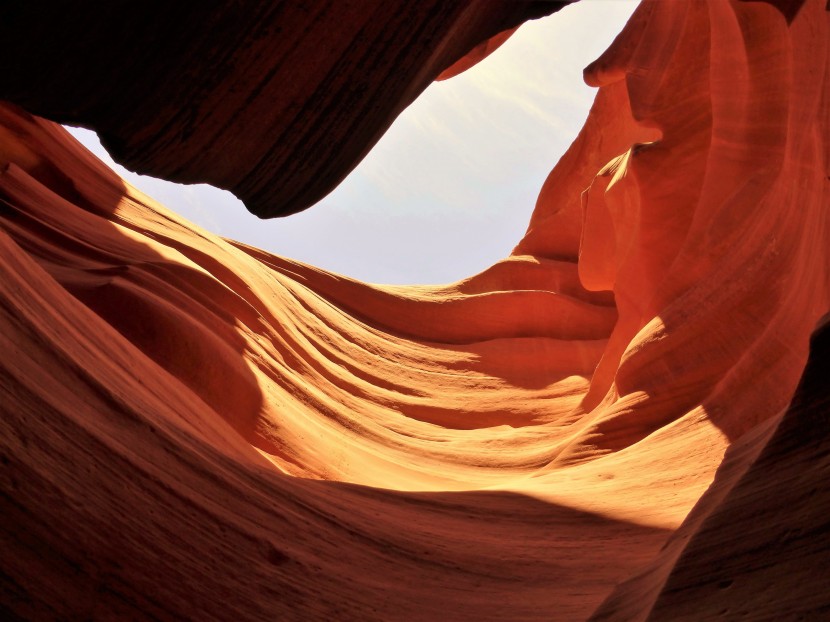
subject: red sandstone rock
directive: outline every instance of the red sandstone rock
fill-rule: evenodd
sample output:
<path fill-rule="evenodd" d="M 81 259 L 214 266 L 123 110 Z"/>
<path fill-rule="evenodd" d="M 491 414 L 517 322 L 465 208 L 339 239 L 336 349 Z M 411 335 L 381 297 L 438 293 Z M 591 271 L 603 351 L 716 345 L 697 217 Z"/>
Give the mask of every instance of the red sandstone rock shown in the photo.
<path fill-rule="evenodd" d="M 823 573 L 829 562 L 827 319 L 809 347 L 809 334 L 830 305 L 828 205 L 828 14 L 820 0 L 795 5 L 645 0 L 608 52 L 585 72 L 600 91 L 585 127 L 543 187 L 527 233 L 511 256 L 481 274 L 443 287 L 374 287 L 217 237 L 190 224 L 124 183 L 58 126 L 11 105 L 0 107 L 0 308 L 2 433 L 2 610 L 10 619 L 585 620 L 823 619 L 830 606 Z"/>
<path fill-rule="evenodd" d="M 38 2 L 5 3 L 0 12 L 0 54 L 7 62 L 0 97 L 56 121 L 95 129 L 113 158 L 131 170 L 184 183 L 206 182 L 233 192 L 259 217 L 271 217 L 300 212 L 324 197 L 352 170 L 397 117 L 441 71 L 487 39 L 530 19 L 550 14 L 573 0 L 362 0 L 345 3 L 339 0 L 282 0 L 276 3 L 253 0 L 213 0 L 206 2 L 144 0 L 106 4 L 84 2 L 50 11 Z"/>
<path fill-rule="evenodd" d="M 462 73 L 478 63 L 490 55 L 508 40 L 519 26 L 502 32 L 479 44 L 464 56 L 443 71 L 436 77 L 436 81 L 440 81 L 448 79 Z"/>

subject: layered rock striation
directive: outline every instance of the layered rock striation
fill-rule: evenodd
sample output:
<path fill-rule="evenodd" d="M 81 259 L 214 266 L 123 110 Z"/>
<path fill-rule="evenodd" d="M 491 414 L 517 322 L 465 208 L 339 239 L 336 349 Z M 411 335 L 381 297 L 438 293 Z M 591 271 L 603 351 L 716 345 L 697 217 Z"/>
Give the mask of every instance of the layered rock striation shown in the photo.
<path fill-rule="evenodd" d="M 607 52 L 584 72 L 599 91 L 584 128 L 545 182 L 526 234 L 509 257 L 476 276 L 445 286 L 386 287 L 362 283 L 204 232 L 125 183 L 51 120 L 77 122 L 101 130 L 117 156 L 145 171 L 235 188 L 260 215 L 296 212 L 336 182 L 429 80 L 462 71 L 498 46 L 517 23 L 544 11 L 535 3 L 453 4 L 451 19 L 427 6 L 371 5 L 392 24 L 408 19 L 407 37 L 368 36 L 386 22 L 344 20 L 339 3 L 305 12 L 301 3 L 239 13 L 237 28 L 213 40 L 215 14 L 203 10 L 140 21 L 111 57 L 90 61 L 89 43 L 62 42 L 78 54 L 61 65 L 37 37 L 57 31 L 51 14 L 16 53 L 24 62 L 4 81 L 0 123 L 0 313 L 2 348 L 2 610 L 5 619 L 596 620 L 820 619 L 830 613 L 821 573 L 830 559 L 827 319 L 830 297 L 828 14 L 821 0 L 792 3 L 645 0 Z M 325 24 L 343 22 L 332 38 L 350 49 L 335 80 L 362 81 L 366 94 L 391 89 L 377 109 L 324 87 L 332 59 L 312 44 Z M 295 118 L 233 84 L 260 84 L 265 94 L 288 80 L 307 118 L 291 141 L 280 138 Z M 166 40 L 181 26 L 180 59 L 207 45 L 204 66 L 162 66 L 157 49 L 132 53 L 125 42 Z M 139 76 L 160 71 L 158 93 L 127 81 L 139 62 Z M 216 169 L 208 142 L 234 158 Z M 18 6 L 3 10 L 26 24 L 40 23 Z M 118 15 L 119 6 L 90 12 L 100 24 Z M 259 10 L 272 17 L 244 37 Z M 122 67 L 124 83 L 99 80 Z M 204 68 L 222 70 L 204 87 Z M 274 49 L 303 61 L 283 64 Z"/>

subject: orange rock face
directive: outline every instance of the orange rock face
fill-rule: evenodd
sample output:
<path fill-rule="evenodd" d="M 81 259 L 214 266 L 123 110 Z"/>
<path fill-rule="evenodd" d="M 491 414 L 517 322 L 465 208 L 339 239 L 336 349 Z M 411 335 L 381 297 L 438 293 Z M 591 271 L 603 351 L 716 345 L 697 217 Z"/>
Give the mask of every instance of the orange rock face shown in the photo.
<path fill-rule="evenodd" d="M 367 285 L 211 235 L 128 186 L 55 124 L 8 103 L 0 107 L 0 309 L 3 496 L 1 606 L 8 619 L 580 620 L 824 619 L 830 612 L 824 569 L 830 564 L 828 323 L 809 337 L 830 305 L 828 14 L 820 0 L 791 4 L 645 0 L 609 50 L 586 70 L 586 80 L 600 89 L 586 125 L 543 186 L 528 231 L 511 256 L 469 279 L 441 287 L 384 287 Z M 489 51 L 486 41 L 452 67 L 451 74 Z"/>

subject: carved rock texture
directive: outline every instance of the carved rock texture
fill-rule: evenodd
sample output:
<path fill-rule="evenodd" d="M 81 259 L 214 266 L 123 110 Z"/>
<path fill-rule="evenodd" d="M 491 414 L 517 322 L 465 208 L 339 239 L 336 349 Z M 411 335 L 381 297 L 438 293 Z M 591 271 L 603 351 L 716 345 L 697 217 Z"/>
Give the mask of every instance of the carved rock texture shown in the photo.
<path fill-rule="evenodd" d="M 71 16 L 60 4 L 49 11 L 39 2 L 9 2 L 0 7 L 0 48 L 8 66 L 0 87 L 0 98 L 16 102 L 31 112 L 65 123 L 94 128 L 115 160 L 134 171 L 185 183 L 206 182 L 235 193 L 254 214 L 264 217 L 290 214 L 309 207 L 331 191 L 366 154 L 395 118 L 445 68 L 482 41 L 532 18 L 552 13 L 573 0 L 421 0 L 414 2 L 379 0 L 332 0 L 264 2 L 253 0 L 207 0 L 203 2 L 132 1 L 118 0 L 109 3 L 81 2 L 72 6 Z"/>
<path fill-rule="evenodd" d="M 41 93 L 37 75 L 0 109 L 0 264 L 2 500 L 0 587 L 3 619 L 394 620 L 599 620 L 822 619 L 830 614 L 824 569 L 830 565 L 830 461 L 828 311 L 830 307 L 828 15 L 822 0 L 791 3 L 644 0 L 612 46 L 584 74 L 600 90 L 584 128 L 543 186 L 527 232 L 511 256 L 469 279 L 444 286 L 383 287 L 360 283 L 204 232 L 126 184 L 42 113 L 64 121 L 72 106 L 90 106 L 87 124 L 112 132 L 89 101 L 52 109 L 67 93 Z M 493 50 L 515 23 L 512 15 L 464 37 L 464 51 L 433 58 L 422 33 L 395 44 L 398 56 L 414 55 L 401 89 L 409 94 L 375 116 L 363 108 L 338 110 L 337 132 L 368 113 L 370 126 L 338 169 L 342 175 L 429 77 L 455 74 Z M 212 164 L 192 160 L 194 152 L 141 147 L 158 139 L 144 104 L 118 101 L 124 141 L 150 167 L 176 179 L 175 167 L 209 179 Z M 275 119 L 232 95 L 236 109 L 221 112 L 239 132 L 240 167 L 252 172 L 244 138 Z M 351 69 L 375 90 L 396 65 L 368 45 L 364 61 Z M 286 162 L 332 147 L 313 142 L 269 146 Z M 295 171 L 260 161 L 261 188 L 290 183 Z M 249 48 L 240 43 L 220 65 L 232 82 Z M 294 189 L 273 210 L 288 213 L 306 206 Z M 206 13 L 189 27 L 192 37 L 208 37 Z M 211 108 L 185 80 L 178 95 Z M 326 109 L 312 109 L 308 132 L 325 123 Z M 324 176 L 310 185 L 309 196 L 326 192 L 332 180 Z M 187 124 L 174 113 L 170 132 L 186 133 Z"/>

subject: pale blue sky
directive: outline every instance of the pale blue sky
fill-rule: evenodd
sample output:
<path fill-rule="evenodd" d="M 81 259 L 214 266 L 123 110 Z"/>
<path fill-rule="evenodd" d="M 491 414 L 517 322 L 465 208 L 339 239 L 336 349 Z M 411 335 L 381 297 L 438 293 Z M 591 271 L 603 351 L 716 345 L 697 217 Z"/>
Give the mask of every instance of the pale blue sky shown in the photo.
<path fill-rule="evenodd" d="M 208 230 L 276 253 L 370 282 L 396 284 L 450 282 L 476 273 L 509 254 L 524 233 L 543 180 L 579 132 L 596 91 L 582 83 L 582 69 L 601 54 L 619 32 L 636 5 L 636 0 L 583 0 L 547 18 L 524 24 L 499 50 L 472 69 L 452 79 L 431 85 L 398 119 L 370 153 L 342 184 L 313 208 L 287 218 L 262 221 L 250 214 L 232 194 L 204 185 L 184 186 L 133 174 L 115 165 L 119 174 L 136 187 Z M 106 162 L 113 164 L 92 132 L 72 128 L 72 132 Z"/>

